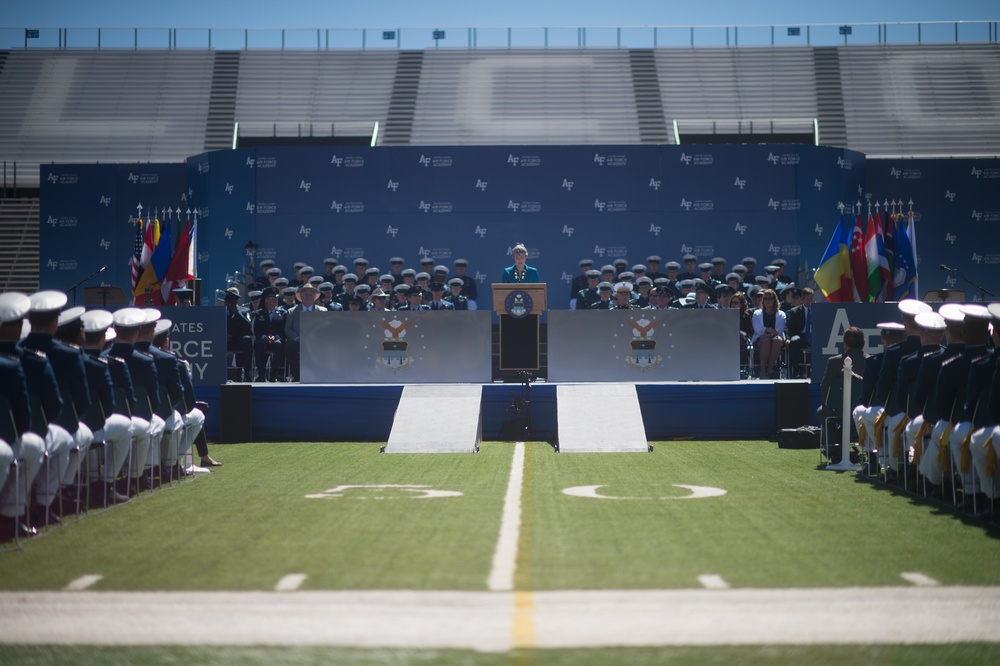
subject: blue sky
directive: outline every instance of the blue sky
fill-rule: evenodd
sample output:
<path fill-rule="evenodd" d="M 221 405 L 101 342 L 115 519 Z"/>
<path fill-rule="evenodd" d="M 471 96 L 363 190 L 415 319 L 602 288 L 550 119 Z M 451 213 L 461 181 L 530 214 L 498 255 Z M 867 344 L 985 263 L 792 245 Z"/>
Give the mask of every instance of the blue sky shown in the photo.
<path fill-rule="evenodd" d="M 444 0 L 287 0 L 280 2 L 257 0 L 0 0 L 0 27 L 98 27 L 313 28 L 497 26 L 553 26 L 736 25 L 963 20 L 1000 20 L 1000 4 L 995 0 L 910 0 L 906 1 L 836 0 L 827 2 L 779 0 L 752 2 L 745 0 L 707 0 L 679 2 L 664 0 L 503 0 L 493 2 Z"/>

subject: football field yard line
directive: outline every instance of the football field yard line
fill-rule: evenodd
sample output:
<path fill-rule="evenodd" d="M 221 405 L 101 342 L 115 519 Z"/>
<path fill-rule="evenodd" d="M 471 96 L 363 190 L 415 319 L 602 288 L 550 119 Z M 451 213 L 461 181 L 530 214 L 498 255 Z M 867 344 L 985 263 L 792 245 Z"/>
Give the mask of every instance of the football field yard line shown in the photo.
<path fill-rule="evenodd" d="M 490 591 L 513 591 L 517 557 L 517 548 L 519 539 L 521 518 L 521 500 L 525 455 L 525 442 L 517 442 L 515 446 L 508 486 L 504 501 L 501 523 L 495 551 L 493 556 L 491 570 L 486 584 Z"/>
<path fill-rule="evenodd" d="M 704 574 L 698 576 L 699 583 L 705 588 L 718 590 L 723 589 L 728 589 L 729 587 L 728 583 L 724 580 L 722 576 L 715 574 Z"/>
<path fill-rule="evenodd" d="M 87 574 L 71 581 L 65 588 L 66 591 L 80 591 L 85 590 L 92 586 L 101 580 L 103 576 L 99 574 Z"/>
<path fill-rule="evenodd" d="M 281 592 L 298 590 L 301 585 L 307 577 L 307 574 L 298 573 L 294 574 L 288 574 L 282 577 L 276 585 L 274 590 Z"/>
<path fill-rule="evenodd" d="M 903 579 L 919 587 L 929 587 L 938 586 L 940 583 L 936 580 L 920 572 L 904 572 L 900 574 Z"/>

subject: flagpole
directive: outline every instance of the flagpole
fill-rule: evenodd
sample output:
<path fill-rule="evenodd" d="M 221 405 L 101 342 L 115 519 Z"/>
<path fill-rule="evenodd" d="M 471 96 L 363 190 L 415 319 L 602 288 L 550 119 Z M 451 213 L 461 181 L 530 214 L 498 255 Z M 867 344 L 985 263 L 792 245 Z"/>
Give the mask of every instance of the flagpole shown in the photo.
<path fill-rule="evenodd" d="M 914 207 L 912 198 L 908 201 L 909 208 L 907 224 L 907 228 L 913 256 L 915 276 L 913 283 L 913 292 L 914 298 L 920 298 L 919 283 L 919 260 L 917 252 L 917 244 L 914 219 L 912 208 Z M 902 206 L 902 202 L 900 202 L 900 207 Z"/>

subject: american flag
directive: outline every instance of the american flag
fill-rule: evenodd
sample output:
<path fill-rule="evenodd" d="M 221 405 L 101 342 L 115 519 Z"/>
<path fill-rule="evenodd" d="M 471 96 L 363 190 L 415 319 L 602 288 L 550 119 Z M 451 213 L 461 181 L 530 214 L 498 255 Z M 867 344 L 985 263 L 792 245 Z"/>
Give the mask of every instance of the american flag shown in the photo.
<path fill-rule="evenodd" d="M 134 250 L 131 260 L 131 276 L 132 294 L 134 292 L 140 276 L 142 272 L 142 268 L 140 262 L 144 244 L 144 228 L 143 221 L 140 216 L 136 222 L 136 228 Z"/>

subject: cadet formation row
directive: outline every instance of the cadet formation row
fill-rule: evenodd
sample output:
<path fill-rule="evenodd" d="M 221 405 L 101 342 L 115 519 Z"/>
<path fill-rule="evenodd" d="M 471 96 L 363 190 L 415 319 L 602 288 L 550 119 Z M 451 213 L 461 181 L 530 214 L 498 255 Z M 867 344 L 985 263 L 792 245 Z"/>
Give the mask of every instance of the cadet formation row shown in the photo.
<path fill-rule="evenodd" d="M 39 529 L 60 522 L 66 513 L 77 513 L 93 507 L 128 502 L 131 495 L 184 475 L 209 471 L 206 467 L 220 465 L 209 456 L 203 430 L 205 403 L 196 402 L 188 363 L 169 350 L 170 322 L 154 309 L 123 308 L 114 313 L 67 306 L 65 293 L 44 290 L 29 296 L 13 292 L 0 294 L 0 491 L 0 536 L 7 540 L 36 535 Z M 193 443 L 199 451 L 201 465 L 181 464 Z"/>
<path fill-rule="evenodd" d="M 823 396 L 835 398 L 820 408 L 820 417 L 835 416 L 841 408 L 835 402 L 845 357 L 852 358 L 853 372 L 862 377 L 854 394 L 852 417 L 858 432 L 858 442 L 867 454 L 867 472 L 887 482 L 897 483 L 927 495 L 943 496 L 982 514 L 1000 492 L 1000 480 L 997 475 L 997 453 L 1000 448 L 1000 313 L 1000 304 L 983 305 L 946 303 L 936 312 L 927 304 L 913 299 L 899 302 L 901 321 L 879 323 L 884 352 L 867 358 L 863 353 L 864 337 L 859 329 L 850 329 L 844 334 L 845 353 L 830 360 L 822 382 Z"/>

